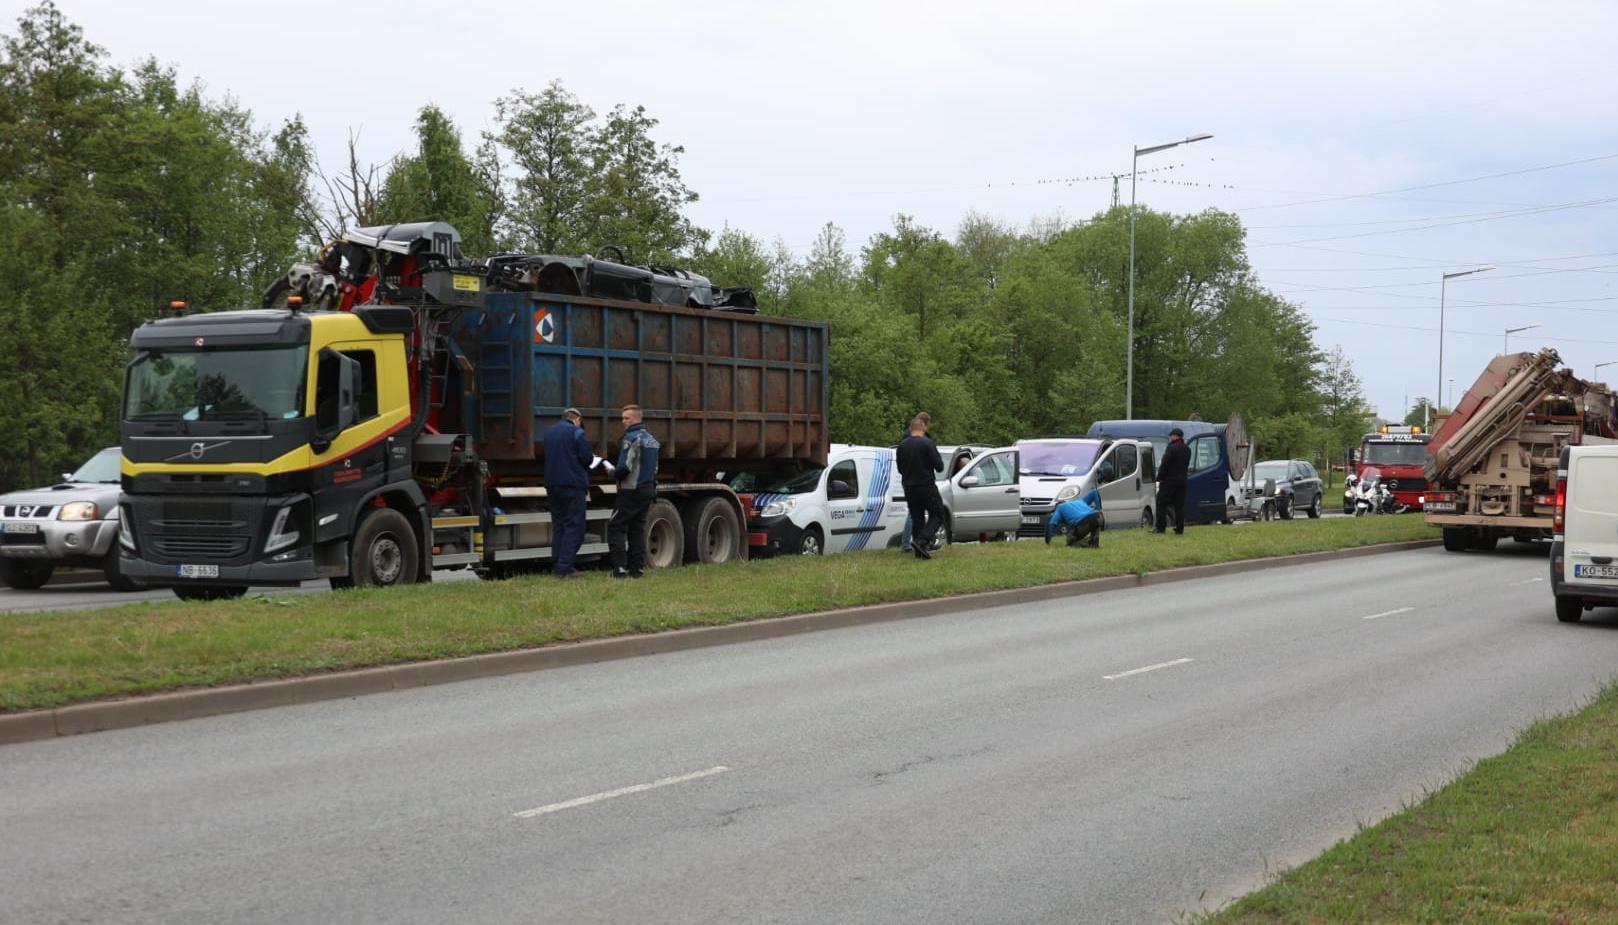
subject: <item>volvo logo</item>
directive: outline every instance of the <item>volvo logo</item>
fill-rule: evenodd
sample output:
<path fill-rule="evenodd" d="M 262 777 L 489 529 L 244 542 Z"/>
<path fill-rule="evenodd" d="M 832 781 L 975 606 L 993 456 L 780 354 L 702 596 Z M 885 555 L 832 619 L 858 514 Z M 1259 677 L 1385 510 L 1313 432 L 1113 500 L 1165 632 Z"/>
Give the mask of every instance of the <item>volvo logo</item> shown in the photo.
<path fill-rule="evenodd" d="M 180 461 L 187 458 L 198 462 L 210 451 L 227 445 L 233 441 L 225 440 L 213 443 L 207 443 L 203 441 L 199 441 L 192 443 L 188 451 L 169 458 L 167 462 Z"/>

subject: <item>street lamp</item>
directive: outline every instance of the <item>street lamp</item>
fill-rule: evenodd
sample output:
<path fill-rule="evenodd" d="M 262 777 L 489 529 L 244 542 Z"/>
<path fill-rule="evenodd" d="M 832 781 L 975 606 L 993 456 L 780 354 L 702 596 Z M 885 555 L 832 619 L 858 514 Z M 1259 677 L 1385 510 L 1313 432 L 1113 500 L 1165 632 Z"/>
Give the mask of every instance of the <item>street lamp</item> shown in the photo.
<path fill-rule="evenodd" d="M 1593 370 L 1593 381 L 1598 381 L 1599 371 L 1602 367 L 1613 365 L 1618 365 L 1618 361 L 1609 361 L 1596 364 Z"/>
<path fill-rule="evenodd" d="M 1461 277 L 1492 270 L 1494 266 L 1486 266 L 1475 269 L 1441 274 L 1441 294 L 1439 339 L 1438 368 L 1439 378 L 1438 382 L 1439 394 L 1441 394 L 1444 380 L 1443 371 L 1445 300 L 1447 281 L 1452 278 Z"/>
<path fill-rule="evenodd" d="M 1212 138 L 1212 133 L 1198 133 L 1174 142 L 1144 147 L 1134 146 L 1132 159 L 1128 287 L 1127 308 L 1128 316 L 1126 374 L 1126 419 L 1133 419 L 1133 332 L 1135 269 L 1136 187 L 1136 176 L 1139 156 L 1149 154 Z"/>
<path fill-rule="evenodd" d="M 1537 323 L 1525 326 L 1505 329 L 1503 339 L 1503 354 L 1509 353 L 1509 335 L 1511 334 L 1536 328 L 1542 326 Z"/>

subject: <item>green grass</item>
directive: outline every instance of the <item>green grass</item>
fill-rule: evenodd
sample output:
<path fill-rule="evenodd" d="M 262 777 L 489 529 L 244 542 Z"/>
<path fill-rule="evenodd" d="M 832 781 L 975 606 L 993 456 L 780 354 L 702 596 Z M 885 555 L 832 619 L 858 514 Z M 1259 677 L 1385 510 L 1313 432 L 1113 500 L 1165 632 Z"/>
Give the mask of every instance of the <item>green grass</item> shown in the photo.
<path fill-rule="evenodd" d="M 1540 722 L 1527 730 L 1507 753 L 1487 760 L 1420 803 L 1338 844 L 1320 857 L 1280 876 L 1273 884 L 1232 904 L 1219 914 L 1195 919 L 1202 925 L 1310 925 L 1314 923 L 1478 923 L 1618 923 L 1618 687 L 1612 687 L 1577 715 Z"/>
<path fill-rule="evenodd" d="M 1435 537 L 1417 516 L 1260 523 L 1191 529 L 1183 536 L 1157 536 L 1138 530 L 1108 532 L 1096 551 L 1029 542 L 953 546 L 924 563 L 895 550 L 830 556 L 820 559 L 783 558 L 706 567 L 691 566 L 650 574 L 640 581 L 615 581 L 599 571 L 568 582 L 538 576 L 497 583 L 443 583 L 390 590 L 279 596 L 215 603 L 158 602 L 95 610 L 0 616 L 0 712 L 42 708 L 101 698 L 531 647 L 559 642 L 716 624 L 865 604 L 918 599 L 1184 566 Z"/>

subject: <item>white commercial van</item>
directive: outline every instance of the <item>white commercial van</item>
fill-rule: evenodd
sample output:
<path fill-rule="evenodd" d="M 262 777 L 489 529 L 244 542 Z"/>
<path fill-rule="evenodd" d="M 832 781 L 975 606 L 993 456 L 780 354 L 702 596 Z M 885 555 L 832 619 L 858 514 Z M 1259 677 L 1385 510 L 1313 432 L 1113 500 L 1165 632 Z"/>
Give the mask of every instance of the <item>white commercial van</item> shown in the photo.
<path fill-rule="evenodd" d="M 1103 525 L 1110 529 L 1138 526 L 1150 528 L 1153 524 L 1156 487 L 1154 447 L 1146 440 L 1098 438 L 1044 438 L 1019 441 L 1022 513 L 1019 537 L 1043 537 L 1050 517 L 1056 506 L 1095 489 L 1101 493 Z"/>
<path fill-rule="evenodd" d="M 1557 619 L 1563 622 L 1579 622 L 1585 610 L 1598 606 L 1618 606 L 1618 444 L 1572 446 L 1562 450 L 1558 466 L 1550 575 Z"/>
<path fill-rule="evenodd" d="M 755 494 L 749 509 L 748 537 L 752 555 L 807 554 L 899 547 L 908 511 L 893 448 L 833 445 L 826 468 L 807 470 Z M 951 455 L 941 453 L 949 471 L 940 473 L 938 487 L 949 516 L 945 538 L 960 541 L 1014 534 L 1020 519 L 1016 447 L 979 450 L 969 461 L 953 465 Z"/>

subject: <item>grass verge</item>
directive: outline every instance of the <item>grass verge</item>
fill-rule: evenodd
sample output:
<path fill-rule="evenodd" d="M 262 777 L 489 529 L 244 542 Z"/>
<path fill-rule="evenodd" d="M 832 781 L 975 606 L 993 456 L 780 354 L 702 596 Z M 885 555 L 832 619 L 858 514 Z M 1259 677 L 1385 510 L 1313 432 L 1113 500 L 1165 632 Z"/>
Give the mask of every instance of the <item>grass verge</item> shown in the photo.
<path fill-rule="evenodd" d="M 1240 899 L 1218 914 L 1194 919 L 1201 925 L 1250 925 L 1334 923 L 1618 923 L 1618 687 L 1610 687 L 1590 705 L 1573 716 L 1543 721 L 1529 728 L 1505 754 L 1487 760 L 1418 804 L 1344 841 L 1316 859 L 1281 875 L 1271 886 Z"/>
<path fill-rule="evenodd" d="M 103 698 L 515 649 L 554 643 L 989 590 L 1434 537 L 1418 516 L 1284 521 L 1194 528 L 1182 536 L 1157 536 L 1137 530 L 1106 533 L 1100 550 L 1027 542 L 953 546 L 926 563 L 894 550 L 803 559 L 799 557 L 667 570 L 638 581 L 615 581 L 599 571 L 565 583 L 541 575 L 498 583 L 453 583 L 335 594 L 273 596 L 215 603 L 147 603 L 97 610 L 0 616 L 0 712 L 44 708 Z"/>

